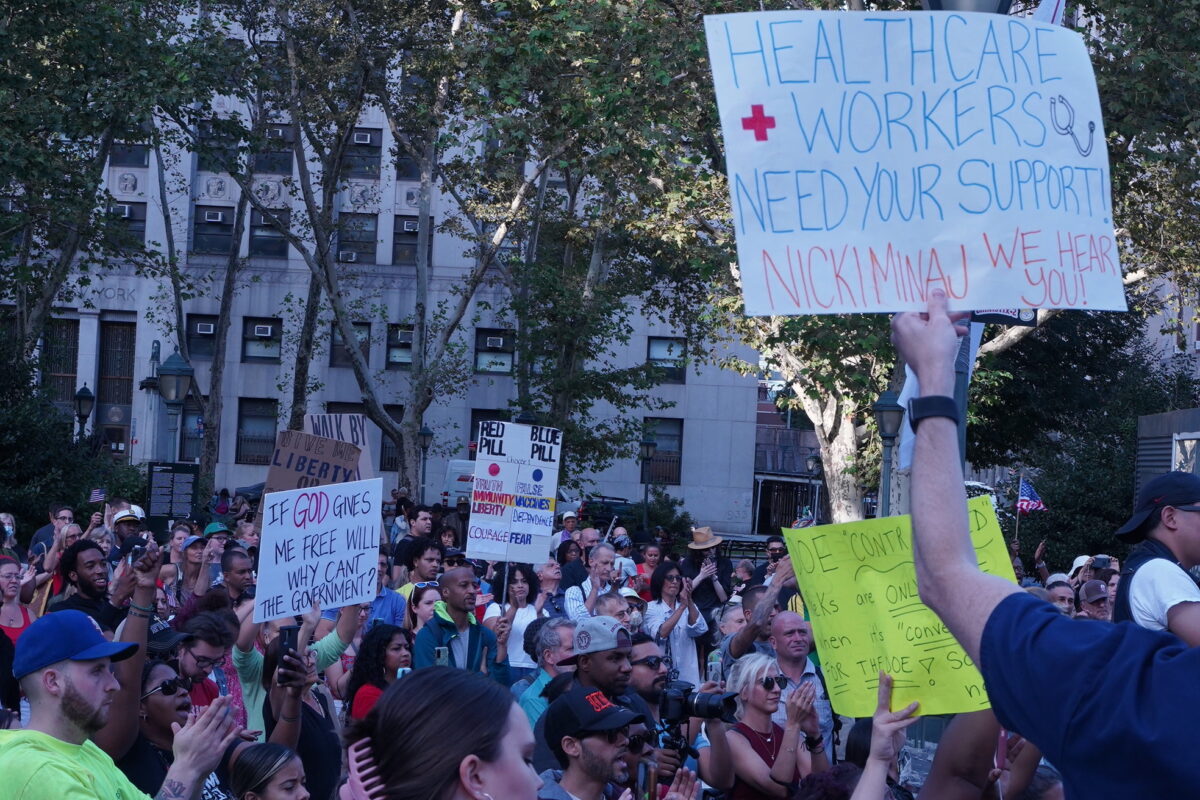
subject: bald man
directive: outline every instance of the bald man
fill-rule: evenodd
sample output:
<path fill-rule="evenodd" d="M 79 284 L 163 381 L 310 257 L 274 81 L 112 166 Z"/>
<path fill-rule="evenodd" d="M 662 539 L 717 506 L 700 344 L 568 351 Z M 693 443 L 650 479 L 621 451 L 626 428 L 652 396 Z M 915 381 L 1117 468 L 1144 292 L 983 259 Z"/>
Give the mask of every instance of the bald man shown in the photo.
<path fill-rule="evenodd" d="M 794 612 L 780 611 L 771 622 L 769 641 L 775 650 L 776 658 L 781 671 L 789 680 L 781 695 L 779 707 L 773 716 L 773 721 L 782 726 L 786 724 L 786 699 L 803 683 L 814 683 L 816 691 L 816 704 L 825 751 L 832 764 L 833 756 L 833 740 L 834 716 L 824 688 L 824 682 L 816 666 L 809 657 L 812 647 L 812 631 L 810 623 Z"/>
<path fill-rule="evenodd" d="M 439 580 L 439 589 L 443 599 L 435 604 L 433 616 L 417 635 L 413 652 L 413 668 L 436 666 L 438 648 L 446 648 L 448 666 L 485 672 L 506 687 L 510 685 L 507 657 L 507 641 L 512 624 L 511 613 L 502 616 L 493 632 L 479 623 L 474 613 L 478 591 L 478 584 L 473 568 L 461 567 L 447 570 Z"/>

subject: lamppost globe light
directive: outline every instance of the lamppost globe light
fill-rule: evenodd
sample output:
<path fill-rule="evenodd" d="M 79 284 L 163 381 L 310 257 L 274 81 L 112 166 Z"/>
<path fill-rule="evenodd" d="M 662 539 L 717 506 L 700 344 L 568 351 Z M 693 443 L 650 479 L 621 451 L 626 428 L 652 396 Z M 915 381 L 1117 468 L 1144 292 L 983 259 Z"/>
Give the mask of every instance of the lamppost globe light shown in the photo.
<path fill-rule="evenodd" d="M 188 361 L 176 350 L 169 358 L 158 367 L 158 390 L 163 400 L 169 405 L 183 404 L 190 390 L 194 376 L 194 370 Z"/>
<path fill-rule="evenodd" d="M 872 406 L 873 413 L 880 431 L 880 435 L 885 439 L 894 439 L 899 433 L 904 417 L 904 409 L 898 402 L 898 394 L 889 389 L 882 393 Z"/>
<path fill-rule="evenodd" d="M 95 404 L 95 397 L 85 383 L 75 394 L 74 398 L 75 402 L 75 413 L 78 424 L 78 438 L 82 439 L 84 432 L 87 419 L 90 417 Z"/>
<path fill-rule="evenodd" d="M 657 448 L 657 442 L 647 434 L 643 436 L 639 444 L 639 451 L 643 488 L 643 507 L 642 522 L 643 533 L 649 534 L 648 507 L 648 490 L 650 482 L 650 475 L 647 464 L 654 455 Z"/>
<path fill-rule="evenodd" d="M 649 437 L 644 437 L 639 444 L 640 455 L 640 459 L 644 462 L 653 457 L 656 451 L 657 445 L 656 441 Z"/>
<path fill-rule="evenodd" d="M 418 433 L 420 447 L 423 451 L 427 451 L 431 446 L 434 436 L 434 432 L 426 426 L 424 424 Z"/>

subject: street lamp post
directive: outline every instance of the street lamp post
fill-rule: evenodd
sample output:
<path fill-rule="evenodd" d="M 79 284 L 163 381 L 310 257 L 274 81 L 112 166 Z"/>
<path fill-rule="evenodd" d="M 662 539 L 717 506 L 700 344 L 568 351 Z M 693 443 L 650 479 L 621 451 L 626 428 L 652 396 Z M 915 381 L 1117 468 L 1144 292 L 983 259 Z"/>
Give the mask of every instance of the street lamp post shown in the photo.
<path fill-rule="evenodd" d="M 892 455 L 893 447 L 903 421 L 904 409 L 898 402 L 898 394 L 890 389 L 883 392 L 872 407 L 882 439 L 882 458 L 878 506 L 880 517 L 890 516 L 890 498 Z"/>
<path fill-rule="evenodd" d="M 647 466 L 656 451 L 657 445 L 655 440 L 646 435 L 639 444 L 639 452 L 642 475 L 643 489 L 643 532 L 649 536 L 648 513 L 648 489 L 650 481 Z"/>
<path fill-rule="evenodd" d="M 191 389 L 194 376 L 194 370 L 188 361 L 176 350 L 158 369 L 158 392 L 167 406 L 169 426 L 168 462 L 175 463 L 178 459 L 179 437 L 179 427 L 180 417 L 184 403 Z"/>
<path fill-rule="evenodd" d="M 420 496 L 422 505 L 426 502 L 426 480 L 427 460 L 428 452 L 430 448 L 434 437 L 434 432 L 428 426 L 423 424 L 418 433 L 421 452 L 420 489 Z"/>
<path fill-rule="evenodd" d="M 529 409 L 523 409 L 514 421 L 519 424 L 528 425 L 533 425 L 538 421 L 536 417 Z"/>
<path fill-rule="evenodd" d="M 81 440 L 84 435 L 86 421 L 90 416 L 94 407 L 95 399 L 94 395 L 87 387 L 86 382 L 75 394 L 75 413 L 78 423 L 78 431 L 77 438 Z"/>
<path fill-rule="evenodd" d="M 816 452 L 812 452 L 805 459 L 807 470 L 813 480 L 812 511 L 814 524 L 821 524 L 821 503 L 820 492 L 822 484 L 823 466 L 820 455 Z"/>

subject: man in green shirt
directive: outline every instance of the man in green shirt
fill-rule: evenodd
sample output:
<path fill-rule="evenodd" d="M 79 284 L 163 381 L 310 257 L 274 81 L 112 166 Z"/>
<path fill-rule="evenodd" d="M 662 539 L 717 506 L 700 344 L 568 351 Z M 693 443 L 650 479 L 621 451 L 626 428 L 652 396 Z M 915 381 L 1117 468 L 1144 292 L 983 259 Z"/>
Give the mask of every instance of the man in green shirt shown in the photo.
<path fill-rule="evenodd" d="M 28 729 L 0 731 L 0 767 L 6 800 L 39 800 L 52 797 L 61 800 L 137 800 L 145 797 L 117 768 L 110 757 L 89 738 L 106 725 L 119 685 L 110 665 L 135 655 L 138 644 L 106 641 L 96 622 L 80 611 L 68 610 L 40 617 L 23 634 L 16 648 L 13 671 L 30 702 L 31 714 Z M 175 734 L 173 750 L 175 758 L 156 800 L 194 800 L 237 732 L 226 698 L 221 698 Z"/>
<path fill-rule="evenodd" d="M 546 685 L 560 673 L 574 671 L 572 666 L 559 667 L 557 663 L 574 655 L 574 645 L 573 640 L 576 623 L 566 617 L 553 617 L 544 624 L 538 633 L 537 640 L 537 659 L 539 668 L 534 680 L 519 698 L 519 704 L 529 719 L 531 726 L 535 725 L 538 719 L 547 710 L 548 702 L 542 693 Z"/>

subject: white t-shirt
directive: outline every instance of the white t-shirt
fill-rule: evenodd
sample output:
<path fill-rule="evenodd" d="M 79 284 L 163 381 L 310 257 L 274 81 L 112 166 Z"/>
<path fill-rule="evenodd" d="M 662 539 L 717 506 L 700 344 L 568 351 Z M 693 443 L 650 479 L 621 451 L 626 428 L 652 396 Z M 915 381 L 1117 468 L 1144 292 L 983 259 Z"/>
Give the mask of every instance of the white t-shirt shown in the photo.
<path fill-rule="evenodd" d="M 524 652 L 524 634 L 527 626 L 538 617 L 534 605 L 530 603 L 516 611 L 508 640 L 508 662 L 511 667 L 524 668 L 536 668 L 537 664 Z M 485 620 L 501 617 L 501 610 L 499 605 L 494 602 L 487 606 L 484 617 Z"/>
<path fill-rule="evenodd" d="M 1200 589 L 1182 568 L 1168 560 L 1157 558 L 1144 563 L 1132 576 L 1129 594 L 1132 617 L 1136 624 L 1147 629 L 1162 631 L 1167 630 L 1168 611 L 1177 604 L 1185 602 L 1200 602 Z"/>

